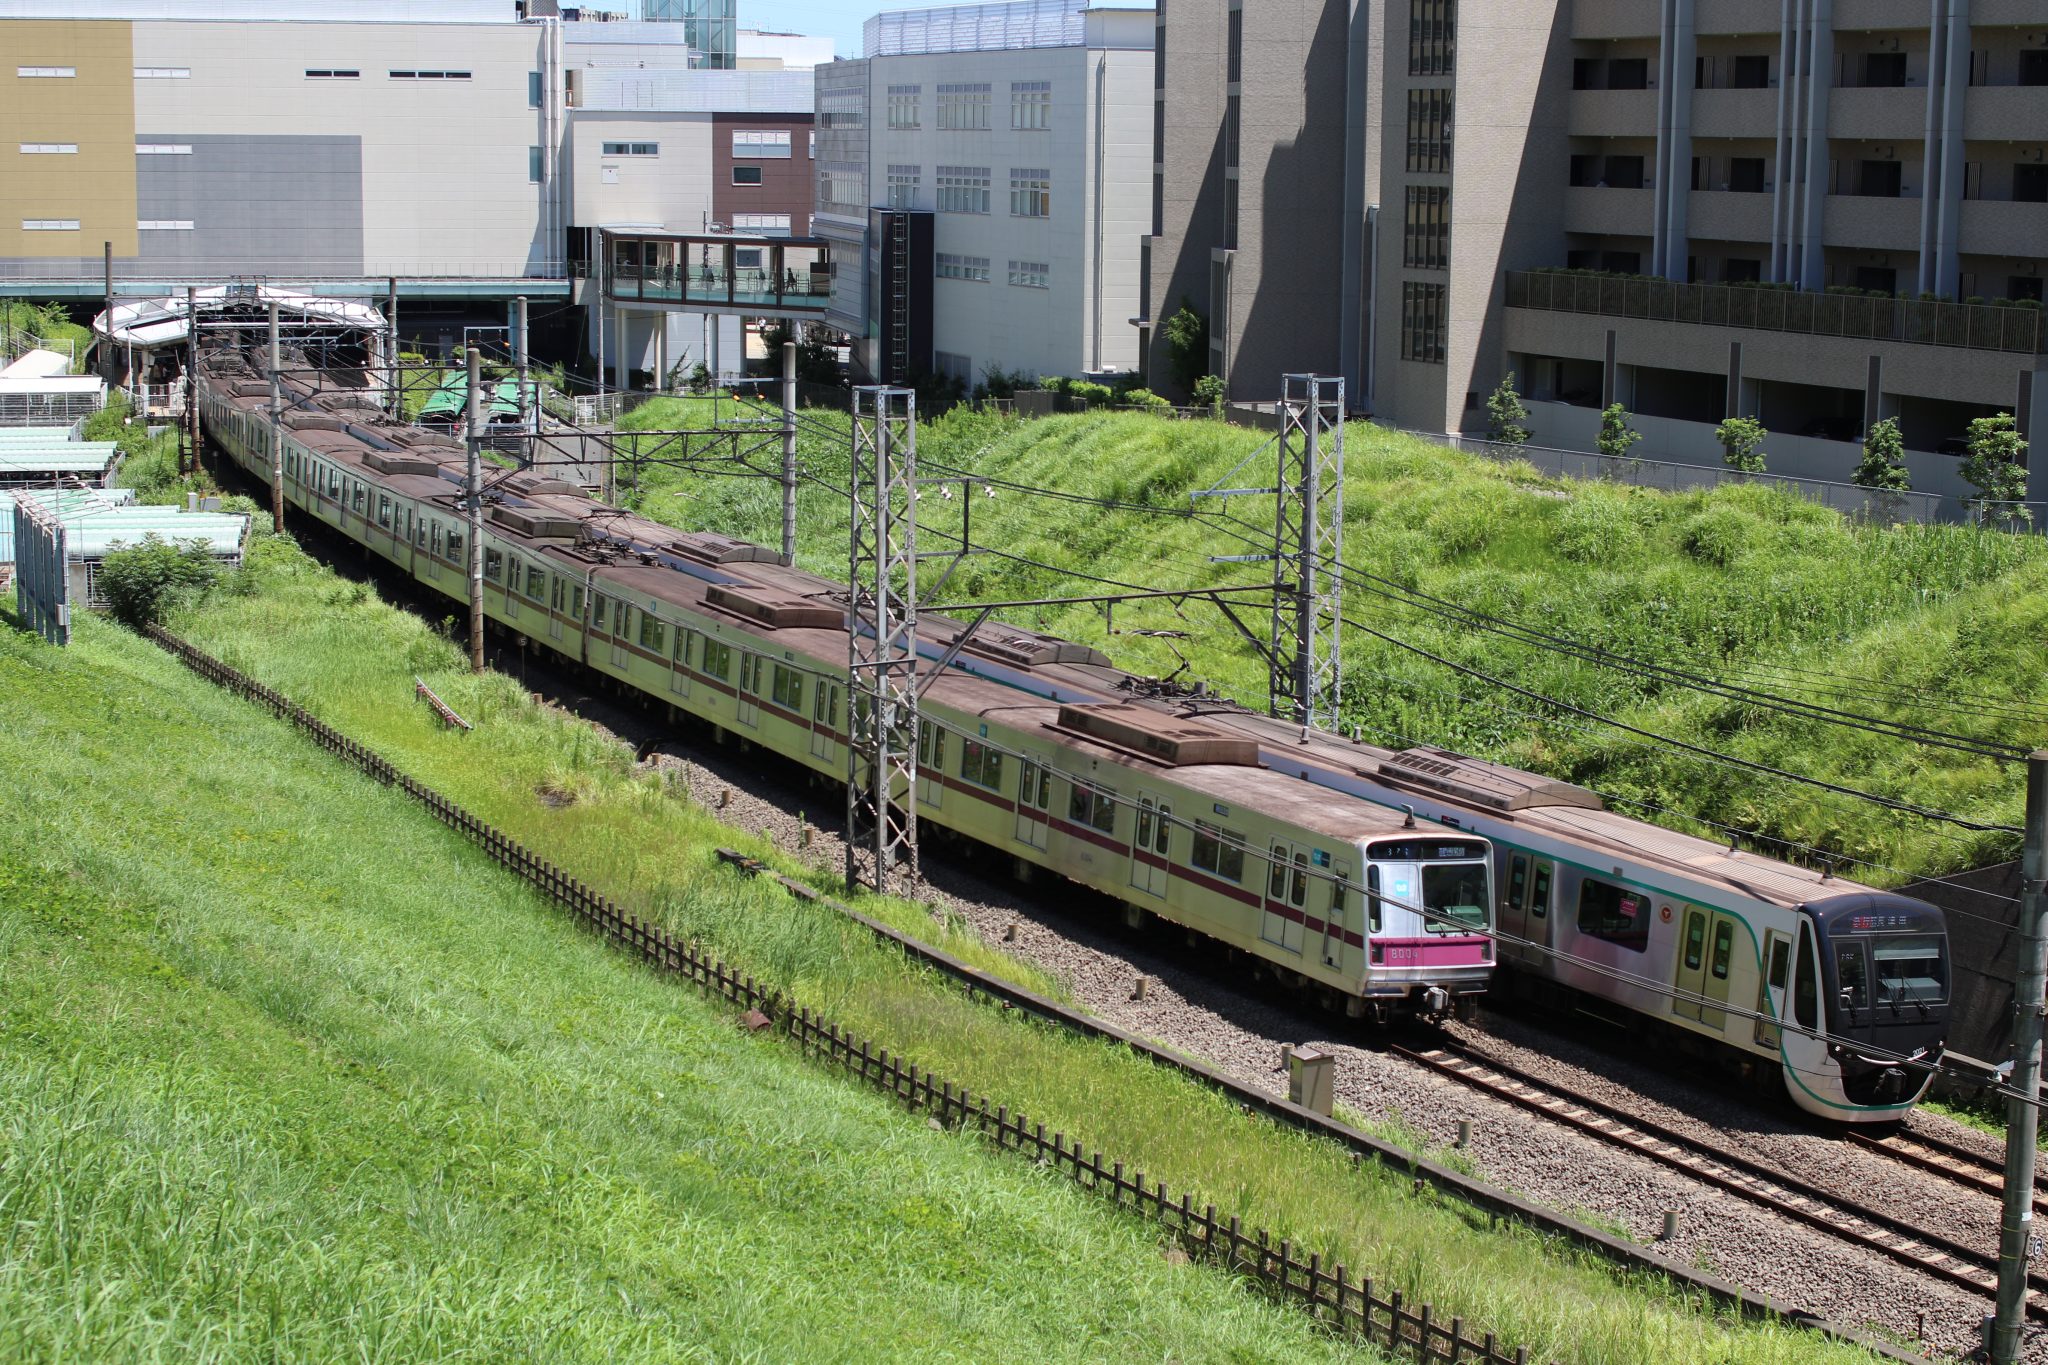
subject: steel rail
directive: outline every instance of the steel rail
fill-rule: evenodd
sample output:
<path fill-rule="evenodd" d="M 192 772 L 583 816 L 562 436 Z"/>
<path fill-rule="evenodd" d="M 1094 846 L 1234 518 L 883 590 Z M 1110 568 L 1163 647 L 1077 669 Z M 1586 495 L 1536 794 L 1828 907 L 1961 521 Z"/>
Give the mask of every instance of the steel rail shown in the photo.
<path fill-rule="evenodd" d="M 1997 1290 L 1997 1255 L 1985 1253 L 1704 1140 L 1577 1093 L 1568 1086 L 1452 1044 L 1420 1052 L 1395 1043 L 1389 1051 L 1445 1077 L 1617 1147 L 1642 1155 L 1700 1182 L 1894 1260 L 1914 1270 L 1987 1295 Z M 2036 1298 L 2028 1301 L 2029 1316 L 2048 1323 L 2048 1303 Z M 2037 1292 L 2048 1291 L 2048 1276 L 2029 1274 L 2029 1286 Z"/>

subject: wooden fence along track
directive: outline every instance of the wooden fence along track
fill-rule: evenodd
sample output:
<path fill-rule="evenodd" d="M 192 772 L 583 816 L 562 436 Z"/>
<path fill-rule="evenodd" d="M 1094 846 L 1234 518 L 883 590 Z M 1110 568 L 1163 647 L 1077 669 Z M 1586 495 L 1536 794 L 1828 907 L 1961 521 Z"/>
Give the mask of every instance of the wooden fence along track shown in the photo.
<path fill-rule="evenodd" d="M 1396 1045 L 1389 1050 L 1449 1078 L 1568 1127 L 1649 1158 L 1702 1182 L 1957 1286 L 1995 1295 L 1998 1275 L 1996 1256 L 1975 1251 L 1937 1232 L 1917 1226 L 1706 1141 L 1587 1098 L 1553 1080 L 1537 1078 L 1509 1064 L 1451 1045 L 1420 1052 Z M 2048 1322 L 2048 1303 L 2031 1296 L 2026 1304 L 2029 1317 Z M 2048 1291 L 2048 1277 L 2029 1274 L 2029 1286 L 2036 1291 Z"/>
<path fill-rule="evenodd" d="M 1458 1317 L 1444 1323 L 1428 1305 L 1408 1306 L 1399 1290 L 1381 1298 L 1373 1280 L 1271 1236 L 1182 1195 L 1110 1161 L 1000 1105 L 879 1049 L 705 952 L 634 916 L 282 695 L 154 625 L 147 635 L 199 675 L 272 711 L 372 778 L 400 789 L 610 942 L 746 1011 L 749 1026 L 777 1029 L 819 1063 L 830 1064 L 947 1126 L 972 1129 L 1004 1149 L 1018 1151 L 1170 1231 L 1190 1254 L 1215 1260 L 1341 1331 L 1427 1365 L 1528 1365 L 1527 1347 L 1505 1348 L 1491 1332 L 1475 1341 Z M 719 849 L 719 857 L 747 875 L 765 875 L 799 898 L 824 904 L 910 955 L 1007 1008 L 1018 1008 L 1085 1036 L 1113 1041 L 1229 1095 L 1244 1108 L 1348 1146 L 1355 1164 L 1365 1156 L 1413 1174 L 1418 1192 L 1426 1182 L 1492 1216 L 1511 1219 L 1700 1291 L 1746 1316 L 1776 1318 L 1862 1347 L 1885 1359 L 1919 1363 L 1924 1357 L 1724 1281 L 1521 1199 L 1263 1091 L 985 973 L 736 852 Z"/>

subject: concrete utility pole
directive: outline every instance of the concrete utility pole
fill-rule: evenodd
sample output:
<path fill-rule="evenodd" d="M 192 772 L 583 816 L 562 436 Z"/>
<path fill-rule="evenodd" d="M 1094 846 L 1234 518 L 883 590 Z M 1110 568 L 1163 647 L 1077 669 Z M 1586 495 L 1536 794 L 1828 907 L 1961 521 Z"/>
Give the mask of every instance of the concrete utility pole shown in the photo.
<path fill-rule="evenodd" d="M 2022 870 L 2021 951 L 2015 988 L 2013 1058 L 2010 1083 L 2016 1094 L 2009 1102 L 1997 1300 L 1987 1353 L 1993 1365 L 2016 1365 L 2021 1358 L 2028 1266 L 2035 1246 L 2032 1208 L 2039 1114 L 2036 1105 L 2042 1074 L 2044 1000 L 2048 1000 L 2048 788 L 2048 750 L 2037 750 L 2028 758 Z"/>
<path fill-rule="evenodd" d="M 796 415 L 796 344 L 786 340 L 781 347 L 782 468 L 781 475 L 782 522 L 781 565 L 793 566 L 796 540 L 796 492 L 797 470 Z"/>
<path fill-rule="evenodd" d="M 106 240 L 103 244 L 104 276 L 104 316 L 107 329 L 105 345 L 99 358 L 101 377 L 111 384 L 113 380 L 113 352 L 112 340 L 114 297 L 113 274 L 113 256 L 111 242 Z"/>
<path fill-rule="evenodd" d="M 400 380 L 398 327 L 398 291 L 396 277 L 389 277 L 387 293 L 386 363 L 389 368 L 387 388 L 389 410 L 394 417 L 402 416 L 402 400 Z"/>
<path fill-rule="evenodd" d="M 196 287 L 186 287 L 188 334 L 185 382 L 185 420 L 187 443 L 179 471 L 181 475 L 196 472 L 199 464 L 200 434 L 196 387 L 198 375 L 198 320 L 196 306 Z"/>
<path fill-rule="evenodd" d="M 475 346 L 467 347 L 467 371 L 466 442 L 469 522 L 468 567 L 470 617 L 469 624 L 471 666 L 474 673 L 482 673 L 485 667 L 484 642 L 483 577 L 484 563 L 481 458 L 482 424 L 480 390 L 480 354 Z"/>
<path fill-rule="evenodd" d="M 284 531 L 284 508 L 282 434 L 281 352 L 278 303 L 274 299 L 268 306 L 271 435 L 270 446 L 273 531 L 280 534 Z"/>
<path fill-rule="evenodd" d="M 526 296 L 518 296 L 514 302 L 515 331 L 514 340 L 517 371 L 517 397 L 521 430 L 530 433 L 538 430 L 538 392 L 529 393 L 528 302 Z"/>

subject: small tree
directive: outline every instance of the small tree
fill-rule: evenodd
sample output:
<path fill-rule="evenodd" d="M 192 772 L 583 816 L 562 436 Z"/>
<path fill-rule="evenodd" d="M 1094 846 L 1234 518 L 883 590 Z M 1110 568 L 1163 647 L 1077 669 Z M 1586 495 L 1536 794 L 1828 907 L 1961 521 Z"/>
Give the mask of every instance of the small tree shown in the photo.
<path fill-rule="evenodd" d="M 180 544 L 169 542 L 152 533 L 136 546 L 111 549 L 102 561 L 95 581 L 115 617 L 137 631 L 159 622 L 174 606 L 201 593 L 219 580 L 220 566 L 203 541 L 193 540 Z"/>
<path fill-rule="evenodd" d="M 1526 445 L 1533 435 L 1527 425 L 1530 415 L 1515 386 L 1515 374 L 1509 371 L 1486 401 L 1489 426 L 1489 439 L 1497 443 L 1515 446 Z"/>
<path fill-rule="evenodd" d="M 2027 492 L 2027 472 L 2024 462 L 2028 444 L 2018 433 L 2014 416 L 2005 412 L 1995 416 L 1971 420 L 1968 430 L 1968 453 L 1961 465 L 1962 476 L 1980 491 L 1976 504 L 1980 524 L 1991 525 L 1998 522 L 2031 521 L 2031 512 L 2022 504 Z"/>
<path fill-rule="evenodd" d="M 1604 455 L 1618 458 L 1627 456 L 1630 448 L 1641 439 L 1641 434 L 1627 424 L 1627 413 L 1619 402 L 1610 405 L 1603 411 L 1600 431 L 1597 441 L 1597 449 Z"/>
<path fill-rule="evenodd" d="M 1178 310 L 1162 324 L 1171 379 L 1183 392 L 1193 392 L 1198 382 L 1206 373 L 1209 361 L 1209 336 L 1207 319 L 1192 308 L 1191 300 L 1183 294 Z"/>
<path fill-rule="evenodd" d="M 1716 439 L 1724 448 L 1724 461 L 1728 467 L 1744 473 L 1763 473 L 1766 467 L 1765 456 L 1760 447 L 1769 432 L 1756 418 L 1733 417 L 1723 420 L 1717 429 Z"/>
<path fill-rule="evenodd" d="M 1192 388 L 1193 398 L 1195 406 L 1209 408 L 1213 415 L 1221 417 L 1226 396 L 1225 381 L 1219 376 L 1204 374 L 1195 379 Z"/>
<path fill-rule="evenodd" d="M 1873 424 L 1864 438 L 1862 459 L 1852 474 L 1851 482 L 1860 487 L 1891 492 L 1910 491 L 1910 477 L 1903 458 L 1903 443 L 1897 418 L 1885 418 Z"/>

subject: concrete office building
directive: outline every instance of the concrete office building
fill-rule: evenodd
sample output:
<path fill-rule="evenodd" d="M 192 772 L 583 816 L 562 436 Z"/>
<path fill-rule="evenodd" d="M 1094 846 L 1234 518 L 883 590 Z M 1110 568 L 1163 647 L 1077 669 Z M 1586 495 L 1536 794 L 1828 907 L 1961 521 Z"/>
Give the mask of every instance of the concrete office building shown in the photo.
<path fill-rule="evenodd" d="M 1712 427 L 1728 415 L 1758 415 L 1775 433 L 1767 448 L 1778 471 L 1846 479 L 1861 432 L 1881 416 L 1900 418 L 1917 488 L 1964 493 L 1950 448 L 1973 416 L 2008 410 L 2031 430 L 2048 390 L 2039 299 L 2048 253 L 2048 29 L 2023 0 L 1980 0 L 1966 10 L 1909 0 L 1836 0 L 1832 7 L 1750 0 L 1405 0 L 1375 12 L 1353 0 L 1172 0 L 1162 11 L 1156 86 L 1155 211 L 1140 326 L 1154 368 L 1165 367 L 1156 325 L 1186 298 L 1212 322 L 1212 366 L 1239 399 L 1271 400 L 1284 370 L 1344 373 L 1356 409 L 1424 431 L 1483 431 L 1482 398 L 1510 368 L 1534 403 L 1538 441 L 1588 449 L 1602 404 L 1622 401 L 1646 435 L 1643 456 L 1718 463 Z"/>
<path fill-rule="evenodd" d="M 1152 12 L 1092 9 L 1072 0 L 1022 2 L 885 13 L 866 21 L 863 58 L 817 68 L 818 157 L 815 232 L 832 243 L 834 268 L 827 320 L 850 335 L 856 373 L 894 381 L 934 372 L 973 386 L 992 367 L 1038 376 L 1136 369 L 1140 353 L 1126 320 L 1138 306 L 1138 244 L 1148 216 Z"/>

